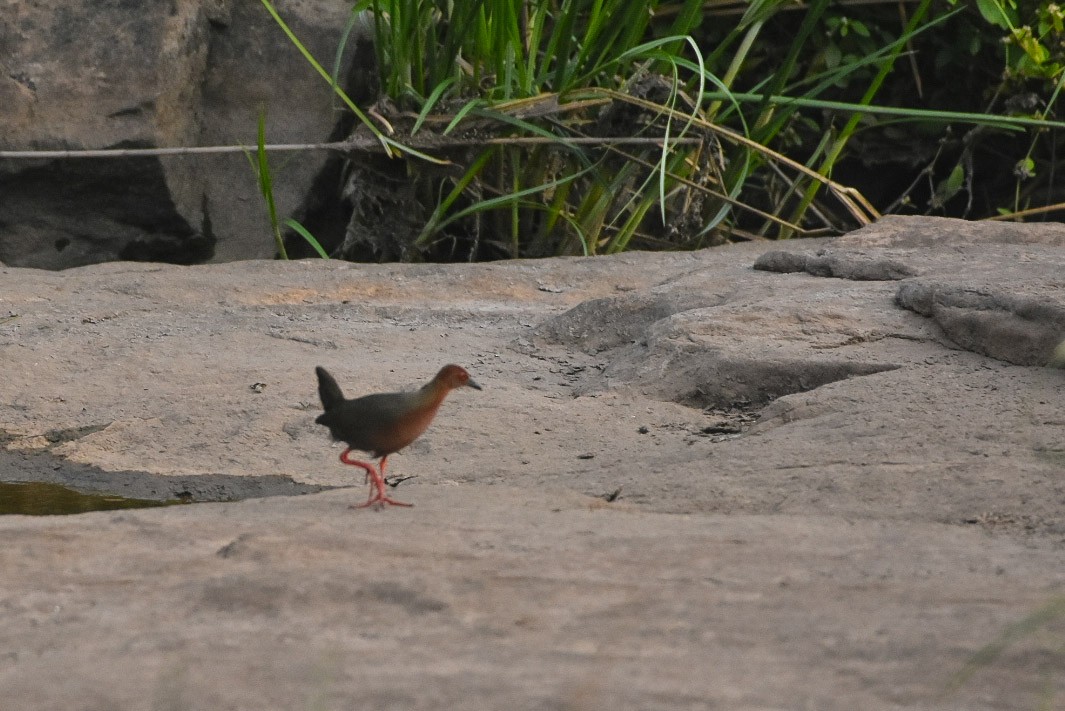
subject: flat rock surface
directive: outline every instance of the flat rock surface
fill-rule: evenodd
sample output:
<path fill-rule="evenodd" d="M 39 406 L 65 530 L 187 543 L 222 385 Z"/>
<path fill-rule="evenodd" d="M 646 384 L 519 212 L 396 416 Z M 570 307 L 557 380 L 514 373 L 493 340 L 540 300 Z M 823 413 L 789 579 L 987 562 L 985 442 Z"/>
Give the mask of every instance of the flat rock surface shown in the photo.
<path fill-rule="evenodd" d="M 56 517 L 0 516 L 0 696 L 20 709 L 841 709 L 1032 709 L 1065 703 L 1065 371 L 1046 366 L 1065 334 L 1065 238 L 1057 228 L 889 219 L 837 240 L 749 244 L 699 252 L 449 266 L 250 262 L 194 267 L 115 263 L 57 273 L 0 267 L 0 481 L 49 480 L 84 490 L 162 499 L 184 494 L 213 503 Z M 453 392 L 425 437 L 390 460 L 390 474 L 407 478 L 391 493 L 413 509 L 351 510 L 366 495 L 360 473 L 336 461 L 341 450 L 319 425 L 313 366 L 327 366 L 350 396 L 419 384 L 449 361 L 465 365 L 485 390 Z"/>

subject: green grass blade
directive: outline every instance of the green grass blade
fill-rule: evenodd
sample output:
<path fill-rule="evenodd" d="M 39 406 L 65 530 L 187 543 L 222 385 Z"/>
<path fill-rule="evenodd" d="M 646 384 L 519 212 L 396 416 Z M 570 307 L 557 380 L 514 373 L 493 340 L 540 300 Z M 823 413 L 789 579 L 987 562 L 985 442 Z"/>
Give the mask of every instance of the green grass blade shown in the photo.
<path fill-rule="evenodd" d="M 476 178 L 481 174 L 488 162 L 498 153 L 498 149 L 493 147 L 481 153 L 459 179 L 447 196 L 438 201 L 433 213 L 427 221 L 418 237 L 414 241 L 414 245 L 424 245 L 429 239 L 430 235 L 436 231 L 450 220 L 445 220 L 446 213 L 454 203 Z"/>
<path fill-rule="evenodd" d="M 857 127 L 865 111 L 859 111 L 852 114 L 829 150 L 818 172 L 826 176 L 830 174 L 844 147 Z M 865 105 L 871 102 L 888 76 L 902 48 L 900 44 L 897 50 L 886 58 L 859 103 Z M 799 204 L 792 214 L 791 223 L 798 224 L 821 188 L 821 182 L 811 181 Z M 932 0 L 921 0 L 920 4 L 912 13 L 902 35 L 908 34 L 917 27 L 930 8 Z"/>
<path fill-rule="evenodd" d="M 287 260 L 288 258 L 281 233 L 278 219 L 272 184 L 272 176 L 268 161 L 265 138 L 265 112 L 261 111 L 259 116 L 257 134 L 257 146 L 255 166 L 260 191 L 267 205 L 268 216 L 278 253 L 281 259 Z"/>
<path fill-rule="evenodd" d="M 425 120 L 441 98 L 445 91 L 455 83 L 455 77 L 451 77 L 439 83 L 424 103 L 411 130 L 411 136 L 416 135 Z"/>
<path fill-rule="evenodd" d="M 449 135 L 461 122 L 469 113 L 487 105 L 486 101 L 479 99 L 475 99 L 462 106 L 449 123 L 443 132 L 443 135 Z"/>
<path fill-rule="evenodd" d="M 843 112 L 860 112 L 872 115 L 900 117 L 904 119 L 942 123 L 958 123 L 980 125 L 1006 130 L 1022 131 L 1026 128 L 1047 129 L 1065 129 L 1065 121 L 1060 121 L 1019 116 L 1009 116 L 980 113 L 923 109 L 823 100 L 804 97 L 780 96 L 768 96 L 763 94 L 714 92 L 704 93 L 705 99 L 728 98 L 740 103 L 755 103 L 764 101 L 769 104 L 831 110 Z"/>
<path fill-rule="evenodd" d="M 477 202 L 442 219 L 435 224 L 435 229 L 438 230 L 454 221 L 475 213 L 503 207 L 509 207 L 510 203 L 530 195 L 541 193 L 571 182 L 591 170 L 587 168 L 564 177 L 539 184 L 522 190 L 516 193 L 509 194 Z M 428 235 L 424 234 L 418 239 L 427 239 Z"/>
<path fill-rule="evenodd" d="M 332 76 L 322 66 L 296 36 L 289 26 L 285 23 L 269 0 L 260 0 L 278 25 L 306 60 L 330 85 L 337 95 L 381 143 L 386 153 L 390 156 L 394 156 L 397 151 L 409 154 L 435 163 L 447 163 L 409 148 L 394 140 L 387 138 L 368 117 L 333 80 Z"/>
<path fill-rule="evenodd" d="M 323 259 L 330 259 L 329 255 L 323 248 L 318 241 L 307 229 L 294 219 L 290 218 L 286 218 L 282 223 L 299 234 L 318 254 Z"/>

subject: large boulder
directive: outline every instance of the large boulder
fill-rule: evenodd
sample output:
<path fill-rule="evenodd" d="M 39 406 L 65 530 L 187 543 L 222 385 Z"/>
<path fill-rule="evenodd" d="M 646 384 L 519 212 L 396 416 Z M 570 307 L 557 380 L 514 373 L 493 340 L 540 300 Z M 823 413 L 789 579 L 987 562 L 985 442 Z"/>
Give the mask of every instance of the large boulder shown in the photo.
<path fill-rule="evenodd" d="M 308 65 L 258 0 L 179 0 L 171 3 L 67 2 L 44 0 L 34 3 L 6 3 L 0 15 L 0 48 L 5 70 L 0 79 L 0 150 L 69 150 L 234 145 L 255 146 L 258 112 L 266 111 L 268 143 L 322 143 L 347 129 L 328 84 Z M 0 158 L 0 258 L 12 265 L 56 269 L 118 259 L 190 262 L 273 256 L 275 248 L 254 174 L 243 154 L 228 155 L 17 160 Z M 280 1 L 277 9 L 311 51 L 330 66 L 352 9 L 340 0 Z M 283 215 L 313 208 L 322 201 L 312 188 L 326 173 L 339 170 L 327 153 L 273 155 L 277 202 Z M 346 78 L 358 43 L 351 41 L 342 64 Z M 366 68 L 365 44 L 359 67 Z"/>

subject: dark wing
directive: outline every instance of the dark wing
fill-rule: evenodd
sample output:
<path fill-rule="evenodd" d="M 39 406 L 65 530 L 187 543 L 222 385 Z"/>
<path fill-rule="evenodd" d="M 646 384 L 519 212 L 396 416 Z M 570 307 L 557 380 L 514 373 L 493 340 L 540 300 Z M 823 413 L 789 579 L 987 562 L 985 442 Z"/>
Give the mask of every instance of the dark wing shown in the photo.
<path fill-rule="evenodd" d="M 315 422 L 328 426 L 334 438 L 354 448 L 380 456 L 394 452 L 409 443 L 402 422 L 416 402 L 416 395 L 412 393 L 389 393 L 369 395 L 352 400 L 346 400 L 336 407 L 319 416 Z"/>

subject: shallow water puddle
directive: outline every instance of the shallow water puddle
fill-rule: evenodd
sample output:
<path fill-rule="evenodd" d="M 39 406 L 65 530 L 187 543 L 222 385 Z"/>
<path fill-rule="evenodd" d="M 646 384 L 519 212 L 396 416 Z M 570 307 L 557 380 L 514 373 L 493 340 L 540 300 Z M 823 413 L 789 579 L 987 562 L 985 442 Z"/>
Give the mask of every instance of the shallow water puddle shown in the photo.
<path fill-rule="evenodd" d="M 48 515 L 67 515 L 98 511 L 166 506 L 182 503 L 179 499 L 165 501 L 128 498 L 113 495 L 82 493 L 57 484 L 37 482 L 26 483 L 0 483 L 0 515 L 18 514 L 43 516 Z"/>
<path fill-rule="evenodd" d="M 273 474 L 246 476 L 208 473 L 188 476 L 171 476 L 124 470 L 109 471 L 87 464 L 72 462 L 48 451 L 4 449 L 5 433 L 0 429 L 0 514 L 49 515 L 64 515 L 98 511 L 166 506 L 182 503 L 231 502 L 252 498 L 300 495 L 328 490 L 338 487 L 297 482 L 290 477 Z"/>

